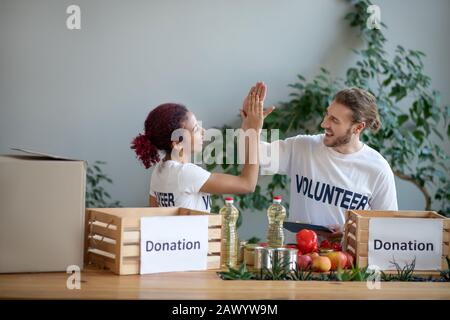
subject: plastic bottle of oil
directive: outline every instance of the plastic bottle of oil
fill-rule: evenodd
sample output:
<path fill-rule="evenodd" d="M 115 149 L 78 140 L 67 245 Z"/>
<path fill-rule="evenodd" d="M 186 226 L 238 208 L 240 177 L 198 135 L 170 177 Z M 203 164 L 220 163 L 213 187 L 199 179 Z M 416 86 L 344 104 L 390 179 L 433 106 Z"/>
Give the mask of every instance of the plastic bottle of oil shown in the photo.
<path fill-rule="evenodd" d="M 285 207 L 281 203 L 282 199 L 281 196 L 275 196 L 273 199 L 273 203 L 268 207 L 267 214 L 269 223 L 267 233 L 267 239 L 269 247 L 282 247 L 284 243 L 283 223 L 286 216 L 286 211 Z"/>
<path fill-rule="evenodd" d="M 234 268 L 237 266 L 239 245 L 237 232 L 236 225 L 239 214 L 238 210 L 233 204 L 233 198 L 227 197 L 225 200 L 225 206 L 221 208 L 220 213 L 222 217 L 222 228 L 221 255 L 221 269 L 226 270 L 230 267 Z"/>

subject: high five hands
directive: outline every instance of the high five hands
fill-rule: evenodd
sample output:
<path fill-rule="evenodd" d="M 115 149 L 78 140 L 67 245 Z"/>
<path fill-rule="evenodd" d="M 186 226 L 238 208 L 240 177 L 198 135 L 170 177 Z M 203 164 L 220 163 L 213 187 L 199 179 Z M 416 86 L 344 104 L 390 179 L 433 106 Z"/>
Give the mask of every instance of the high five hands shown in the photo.
<path fill-rule="evenodd" d="M 248 113 L 253 103 L 260 103 L 262 108 L 263 107 L 266 94 L 267 90 L 267 86 L 262 82 L 257 82 L 256 85 L 251 88 L 248 94 L 243 103 L 242 109 L 240 109 L 240 114 L 244 123 L 247 118 Z M 275 109 L 275 105 L 263 110 L 263 120 Z"/>

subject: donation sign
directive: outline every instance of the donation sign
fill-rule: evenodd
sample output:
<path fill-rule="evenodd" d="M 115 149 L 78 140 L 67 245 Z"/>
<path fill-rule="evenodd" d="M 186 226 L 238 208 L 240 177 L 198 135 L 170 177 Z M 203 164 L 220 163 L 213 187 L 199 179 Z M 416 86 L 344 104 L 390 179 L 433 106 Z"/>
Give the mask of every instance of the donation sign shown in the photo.
<path fill-rule="evenodd" d="M 140 274 L 177 271 L 207 270 L 208 238 L 208 215 L 200 215 L 198 216 L 173 216 L 141 217 L 141 236 L 140 247 L 141 257 Z"/>
<path fill-rule="evenodd" d="M 371 218 L 369 222 L 368 265 L 376 265 L 382 270 L 395 270 L 394 261 L 402 267 L 411 263 L 415 258 L 415 270 L 437 270 L 441 269 L 443 222 L 441 219 L 398 218 Z"/>

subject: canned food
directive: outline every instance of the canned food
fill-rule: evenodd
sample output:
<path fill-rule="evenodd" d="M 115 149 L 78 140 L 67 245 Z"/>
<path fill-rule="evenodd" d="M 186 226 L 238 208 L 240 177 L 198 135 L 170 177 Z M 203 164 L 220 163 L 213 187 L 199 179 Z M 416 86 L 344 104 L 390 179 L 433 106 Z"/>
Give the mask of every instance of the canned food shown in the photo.
<path fill-rule="evenodd" d="M 274 264 L 277 260 L 283 268 L 288 271 L 295 268 L 297 263 L 297 257 L 298 249 L 292 248 L 276 248 L 274 252 Z"/>
<path fill-rule="evenodd" d="M 238 258 L 238 262 L 239 266 L 244 260 L 244 251 L 246 244 L 247 246 L 247 241 L 241 241 L 239 243 Z"/>
<path fill-rule="evenodd" d="M 246 244 L 244 248 L 244 255 L 243 259 L 245 264 L 248 266 L 252 267 L 254 266 L 255 256 L 255 249 L 258 248 L 264 248 L 256 244 Z"/>
<path fill-rule="evenodd" d="M 272 268 L 273 256 L 274 248 L 266 247 L 258 247 L 260 248 L 255 248 L 254 253 L 254 268 L 258 270 L 268 268 L 268 269 Z"/>
<path fill-rule="evenodd" d="M 277 248 L 261 248 L 255 249 L 255 258 L 254 269 L 272 269 L 275 264 L 282 266 L 286 270 L 290 270 L 295 268 L 297 261 L 297 255 L 298 249 L 292 248 L 286 248 L 281 247 Z"/>

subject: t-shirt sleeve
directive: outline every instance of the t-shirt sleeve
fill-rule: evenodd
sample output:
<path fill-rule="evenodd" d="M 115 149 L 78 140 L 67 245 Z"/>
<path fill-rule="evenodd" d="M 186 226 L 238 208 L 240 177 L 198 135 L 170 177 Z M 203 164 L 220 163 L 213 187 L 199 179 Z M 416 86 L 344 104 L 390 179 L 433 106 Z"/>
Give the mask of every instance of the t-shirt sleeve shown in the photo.
<path fill-rule="evenodd" d="M 149 196 L 151 196 L 156 197 L 154 185 L 153 174 L 152 177 L 150 180 Z"/>
<path fill-rule="evenodd" d="M 398 211 L 397 195 L 394 175 L 391 169 L 387 163 L 387 167 L 385 172 L 383 172 L 377 182 L 377 185 L 375 189 L 370 206 L 372 210 L 391 210 Z"/>
<path fill-rule="evenodd" d="M 292 154 L 292 148 L 294 141 L 296 137 L 292 137 L 284 140 L 278 140 L 271 143 L 260 141 L 260 166 L 262 175 L 283 174 L 289 174 L 291 162 Z"/>
<path fill-rule="evenodd" d="M 210 177 L 211 173 L 204 169 L 194 164 L 188 163 L 183 165 L 178 178 L 179 189 L 181 192 L 192 193 L 198 193 L 203 185 Z"/>

